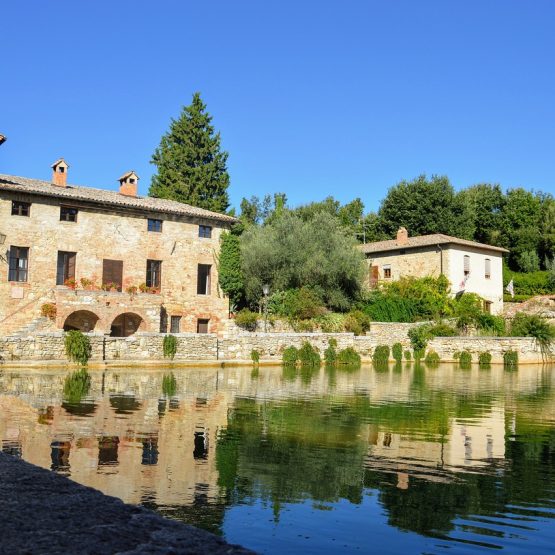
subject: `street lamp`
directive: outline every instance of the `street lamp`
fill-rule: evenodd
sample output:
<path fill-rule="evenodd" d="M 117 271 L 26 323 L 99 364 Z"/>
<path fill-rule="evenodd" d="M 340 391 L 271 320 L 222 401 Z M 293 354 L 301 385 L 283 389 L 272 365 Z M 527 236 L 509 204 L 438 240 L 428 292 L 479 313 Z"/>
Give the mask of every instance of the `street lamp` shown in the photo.
<path fill-rule="evenodd" d="M 262 289 L 264 296 L 264 332 L 267 333 L 267 326 L 268 306 L 268 297 L 270 289 L 270 288 L 268 284 L 264 284 L 262 288 Z"/>

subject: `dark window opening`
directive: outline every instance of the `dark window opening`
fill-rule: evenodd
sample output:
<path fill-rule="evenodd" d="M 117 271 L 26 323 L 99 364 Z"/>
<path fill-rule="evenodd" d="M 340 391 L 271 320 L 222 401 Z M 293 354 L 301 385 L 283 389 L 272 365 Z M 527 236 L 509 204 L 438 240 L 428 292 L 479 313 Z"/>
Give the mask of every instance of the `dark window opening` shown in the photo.
<path fill-rule="evenodd" d="M 181 323 L 181 316 L 177 316 L 173 315 L 171 317 L 170 329 L 170 333 L 180 333 Z"/>
<path fill-rule="evenodd" d="M 62 166 L 60 166 L 59 169 L 59 173 L 63 173 L 65 172 L 65 168 Z"/>
<path fill-rule="evenodd" d="M 149 218 L 148 220 L 148 224 L 147 228 L 149 232 L 162 232 L 162 220 Z"/>
<path fill-rule="evenodd" d="M 485 279 L 491 279 L 491 260 L 489 259 L 485 259 Z"/>
<path fill-rule="evenodd" d="M 30 209 L 31 203 L 27 202 L 16 201 L 12 201 L 12 208 L 11 215 L 30 217 Z"/>
<path fill-rule="evenodd" d="M 199 237 L 204 238 L 211 238 L 212 236 L 212 228 L 211 226 L 203 225 L 199 225 Z"/>
<path fill-rule="evenodd" d="M 464 255 L 464 276 L 469 276 L 470 274 L 470 256 L 466 255 Z"/>
<path fill-rule="evenodd" d="M 198 265 L 197 286 L 197 294 L 202 295 L 210 295 L 211 285 L 211 265 L 200 264 Z"/>
<path fill-rule="evenodd" d="M 208 439 L 205 432 L 194 432 L 194 449 L 193 453 L 194 459 L 198 459 L 205 460 L 208 458 Z"/>
<path fill-rule="evenodd" d="M 56 285 L 65 285 L 67 280 L 71 279 L 75 279 L 76 253 L 72 252 L 58 251 L 57 272 Z"/>
<path fill-rule="evenodd" d="M 60 209 L 60 221 L 72 222 L 76 222 L 77 220 L 78 209 L 76 208 L 62 206 Z"/>
<path fill-rule="evenodd" d="M 123 261 L 119 260 L 115 260 L 103 259 L 103 267 L 102 284 L 105 289 L 115 289 L 121 292 L 122 288 L 123 265 Z"/>
<path fill-rule="evenodd" d="M 28 282 L 28 265 L 29 247 L 23 247 L 11 246 L 9 256 L 9 271 L 8 280 L 16 282 Z"/>
<path fill-rule="evenodd" d="M 157 260 L 147 260 L 146 275 L 146 285 L 153 288 L 160 289 L 161 285 L 161 261 Z"/>
<path fill-rule="evenodd" d="M 391 278 L 391 267 L 389 266 L 384 266 L 384 278 Z"/>
<path fill-rule="evenodd" d="M 209 332 L 209 319 L 198 319 L 197 324 L 197 333 L 205 333 L 205 334 Z"/>

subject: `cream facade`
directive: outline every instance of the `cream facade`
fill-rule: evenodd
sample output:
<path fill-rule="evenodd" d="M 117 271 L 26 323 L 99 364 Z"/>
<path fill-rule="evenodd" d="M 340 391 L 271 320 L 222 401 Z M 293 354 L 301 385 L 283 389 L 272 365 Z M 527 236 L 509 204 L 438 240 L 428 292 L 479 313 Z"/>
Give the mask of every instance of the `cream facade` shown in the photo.
<path fill-rule="evenodd" d="M 460 239 L 440 234 L 415 237 L 409 237 L 405 229 L 401 227 L 395 240 L 372 243 L 361 246 L 368 263 L 368 282 L 370 287 L 407 277 L 420 277 L 445 275 L 451 284 L 451 290 L 454 295 L 462 291 L 476 293 L 485 300 L 485 309 L 497 315 L 503 312 L 503 292 L 502 255 L 508 251 L 502 248 Z"/>
<path fill-rule="evenodd" d="M 221 233 L 232 225 L 234 218 L 172 201 L 138 197 L 137 192 L 138 177 L 132 171 L 121 176 L 119 192 L 66 185 L 67 164 L 55 163 L 51 182 L 0 175 L 0 263 L 2 278 L 0 282 L 0 335 L 6 335 L 32 329 L 78 329 L 125 337 L 137 331 L 219 332 L 228 314 L 228 301 L 219 290 L 217 260 Z M 46 310 L 51 318 L 43 317 Z"/>

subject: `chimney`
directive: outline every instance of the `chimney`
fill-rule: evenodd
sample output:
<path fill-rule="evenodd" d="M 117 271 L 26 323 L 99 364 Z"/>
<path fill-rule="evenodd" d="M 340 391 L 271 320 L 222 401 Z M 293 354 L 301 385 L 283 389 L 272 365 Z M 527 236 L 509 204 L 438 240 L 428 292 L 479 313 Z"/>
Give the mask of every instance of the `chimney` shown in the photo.
<path fill-rule="evenodd" d="M 138 187 L 138 182 L 139 178 L 133 170 L 126 173 L 119 178 L 120 186 L 120 194 L 133 197 L 137 197 Z"/>
<path fill-rule="evenodd" d="M 400 246 L 408 244 L 408 233 L 406 228 L 404 227 L 400 227 L 397 233 L 397 239 L 396 244 Z"/>
<path fill-rule="evenodd" d="M 57 186 L 62 187 L 67 187 L 67 171 L 69 166 L 62 157 L 51 165 L 53 170 L 52 179 L 52 183 Z"/>

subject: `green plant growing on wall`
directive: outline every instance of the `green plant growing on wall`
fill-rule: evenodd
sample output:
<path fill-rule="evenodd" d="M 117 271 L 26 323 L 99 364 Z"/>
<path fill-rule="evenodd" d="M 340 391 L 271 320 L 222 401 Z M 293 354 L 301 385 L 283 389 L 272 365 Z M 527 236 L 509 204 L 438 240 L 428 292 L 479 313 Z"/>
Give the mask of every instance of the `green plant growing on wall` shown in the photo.
<path fill-rule="evenodd" d="M 480 352 L 478 357 L 479 367 L 482 369 L 488 369 L 491 367 L 491 363 L 492 355 L 488 352 Z"/>
<path fill-rule="evenodd" d="M 241 310 L 236 314 L 235 321 L 236 325 L 247 331 L 255 331 L 257 326 L 258 314 L 246 308 Z"/>
<path fill-rule="evenodd" d="M 402 360 L 403 355 L 403 351 L 401 343 L 397 342 L 392 347 L 392 355 L 396 362 L 401 362 Z"/>
<path fill-rule="evenodd" d="M 257 366 L 259 364 L 260 360 L 260 354 L 258 350 L 254 349 L 252 349 L 250 354 L 253 365 Z"/>
<path fill-rule="evenodd" d="M 164 336 L 163 343 L 163 354 L 164 358 L 169 358 L 173 360 L 177 351 L 177 340 L 175 336 L 169 334 Z"/>
<path fill-rule="evenodd" d="M 343 366 L 347 366 L 351 368 L 359 368 L 361 365 L 361 358 L 358 352 L 357 353 L 353 347 L 347 347 L 339 352 L 337 358 L 337 364 Z"/>
<path fill-rule="evenodd" d="M 407 349 L 407 350 L 404 351 L 404 357 L 406 361 L 410 361 L 412 360 L 412 356 L 411 351 Z"/>
<path fill-rule="evenodd" d="M 440 358 L 437 352 L 430 350 L 426 355 L 425 359 L 424 360 L 425 364 L 430 367 L 435 368 L 439 365 L 440 361 Z"/>
<path fill-rule="evenodd" d="M 324 360 L 326 365 L 332 365 L 336 364 L 337 360 L 337 353 L 336 349 L 337 345 L 337 340 L 334 338 L 330 338 L 328 343 L 328 347 L 324 350 Z"/>
<path fill-rule="evenodd" d="M 549 358 L 552 354 L 555 343 L 555 326 L 548 322 L 546 318 L 538 314 L 528 314 L 520 312 L 515 315 L 512 321 L 511 328 L 511 335 L 515 337 L 533 337 L 539 346 L 544 358 Z"/>
<path fill-rule="evenodd" d="M 91 383 L 91 378 L 86 369 L 82 368 L 75 372 L 74 372 L 65 378 L 64 382 L 63 395 L 64 400 L 72 404 L 77 404 L 81 402 L 82 398 L 86 396 L 89 392 Z"/>
<path fill-rule="evenodd" d="M 518 367 L 518 352 L 510 350 L 504 353 L 503 356 L 504 365 L 505 369 L 513 370 Z"/>
<path fill-rule="evenodd" d="M 470 352 L 465 350 L 465 351 L 461 352 L 460 355 L 459 360 L 459 364 L 461 369 L 470 369 L 471 367 L 472 360 L 472 356 Z"/>
<path fill-rule="evenodd" d="M 306 340 L 301 347 L 298 352 L 298 358 L 300 362 L 301 366 L 320 366 L 321 362 L 321 357 L 317 350 Z"/>
<path fill-rule="evenodd" d="M 390 354 L 390 350 L 389 346 L 385 345 L 378 345 L 375 349 L 372 357 L 374 362 L 388 362 Z"/>
<path fill-rule="evenodd" d="M 425 350 L 427 346 L 428 342 L 432 337 L 430 333 L 430 325 L 419 325 L 421 326 L 414 327 L 409 330 L 408 334 L 414 354 L 414 359 L 421 359 L 424 355 Z"/>
<path fill-rule="evenodd" d="M 83 366 L 86 366 L 91 355 L 92 350 L 89 337 L 84 335 L 81 331 L 73 330 L 66 333 L 64 342 L 66 354 L 69 360 L 77 363 Z"/>
<path fill-rule="evenodd" d="M 283 352 L 282 359 L 282 364 L 285 366 L 295 366 L 299 357 L 298 350 L 295 346 L 291 346 L 286 348 Z"/>
<path fill-rule="evenodd" d="M 176 379 L 173 373 L 165 374 L 162 379 L 162 393 L 165 397 L 169 398 L 175 396 L 177 389 L 177 384 Z"/>

